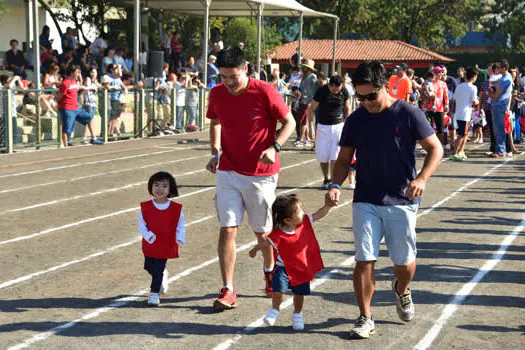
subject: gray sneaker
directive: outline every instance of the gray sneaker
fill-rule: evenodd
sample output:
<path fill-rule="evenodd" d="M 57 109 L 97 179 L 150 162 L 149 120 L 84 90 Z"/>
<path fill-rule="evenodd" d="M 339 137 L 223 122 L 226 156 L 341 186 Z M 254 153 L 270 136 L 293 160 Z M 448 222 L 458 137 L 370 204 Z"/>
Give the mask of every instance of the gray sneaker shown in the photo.
<path fill-rule="evenodd" d="M 363 315 L 362 315 L 355 321 L 355 326 L 350 332 L 350 337 L 356 339 L 367 339 L 370 335 L 375 333 L 376 329 L 374 320 Z"/>
<path fill-rule="evenodd" d="M 414 316 L 415 312 L 415 308 L 412 301 L 411 292 L 408 288 L 406 294 L 400 295 L 397 292 L 397 279 L 392 281 L 392 288 L 396 297 L 396 307 L 397 313 L 400 319 L 406 322 L 408 322 L 412 320 Z"/>

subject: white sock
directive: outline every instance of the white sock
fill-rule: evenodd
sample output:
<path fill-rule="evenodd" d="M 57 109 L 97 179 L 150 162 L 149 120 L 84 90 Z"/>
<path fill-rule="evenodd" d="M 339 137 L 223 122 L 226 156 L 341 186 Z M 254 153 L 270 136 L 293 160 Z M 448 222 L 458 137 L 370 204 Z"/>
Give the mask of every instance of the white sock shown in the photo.
<path fill-rule="evenodd" d="M 264 272 L 266 273 L 270 273 L 273 272 L 274 268 L 274 266 L 270 267 L 272 268 L 264 268 Z"/>
<path fill-rule="evenodd" d="M 229 285 L 225 285 L 224 288 L 226 288 L 232 292 L 234 291 L 233 286 Z"/>

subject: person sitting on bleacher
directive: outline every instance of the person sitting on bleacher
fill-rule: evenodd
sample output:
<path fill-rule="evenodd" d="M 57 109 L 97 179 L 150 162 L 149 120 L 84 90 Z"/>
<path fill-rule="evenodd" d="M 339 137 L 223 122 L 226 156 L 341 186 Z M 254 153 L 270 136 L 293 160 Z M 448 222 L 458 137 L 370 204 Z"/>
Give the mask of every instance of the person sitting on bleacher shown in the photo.
<path fill-rule="evenodd" d="M 22 52 L 18 50 L 18 42 L 15 38 L 10 41 L 11 50 L 7 51 L 5 55 L 6 63 L 6 68 L 14 73 L 14 75 L 20 76 L 21 78 L 25 80 L 27 79 L 27 75 L 24 70 L 27 65 L 27 63 Z"/>

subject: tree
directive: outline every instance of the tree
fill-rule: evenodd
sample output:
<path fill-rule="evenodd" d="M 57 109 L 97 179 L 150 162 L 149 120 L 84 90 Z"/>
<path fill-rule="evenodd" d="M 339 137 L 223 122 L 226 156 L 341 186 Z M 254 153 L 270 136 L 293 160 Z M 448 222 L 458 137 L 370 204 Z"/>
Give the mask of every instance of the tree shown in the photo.
<path fill-rule="evenodd" d="M 245 46 L 244 49 L 247 60 L 255 63 L 257 55 L 257 22 L 249 18 L 234 18 L 229 20 L 226 24 L 222 34 L 225 46 L 237 46 L 239 42 L 243 42 Z M 261 54 L 264 58 L 264 49 L 273 49 L 282 43 L 282 36 L 279 34 L 274 26 L 266 24 L 267 25 L 263 25 L 261 35 L 262 39 L 261 48 L 262 53 Z"/>
<path fill-rule="evenodd" d="M 525 53 L 525 1 L 515 0 L 499 0 L 490 4 L 490 6 L 487 11 L 486 15 L 482 17 L 481 22 L 485 27 L 487 31 L 493 35 L 502 34 L 510 39 L 509 46 L 505 51 L 508 51 L 516 53 Z"/>

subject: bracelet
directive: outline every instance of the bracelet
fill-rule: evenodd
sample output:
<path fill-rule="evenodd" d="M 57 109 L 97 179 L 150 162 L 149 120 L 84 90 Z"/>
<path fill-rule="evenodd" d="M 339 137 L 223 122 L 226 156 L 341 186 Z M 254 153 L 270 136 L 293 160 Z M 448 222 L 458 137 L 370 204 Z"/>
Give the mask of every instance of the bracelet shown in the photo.
<path fill-rule="evenodd" d="M 309 131 L 313 130 L 313 128 L 311 125 L 309 128 L 308 126 L 308 130 L 311 130 Z"/>
<path fill-rule="evenodd" d="M 333 183 L 335 184 L 332 184 L 330 188 L 333 189 L 331 188 L 335 188 L 340 189 L 340 185 Z"/>
<path fill-rule="evenodd" d="M 215 154 L 212 154 L 211 157 L 212 159 L 216 159 L 219 160 L 219 155 Z"/>

